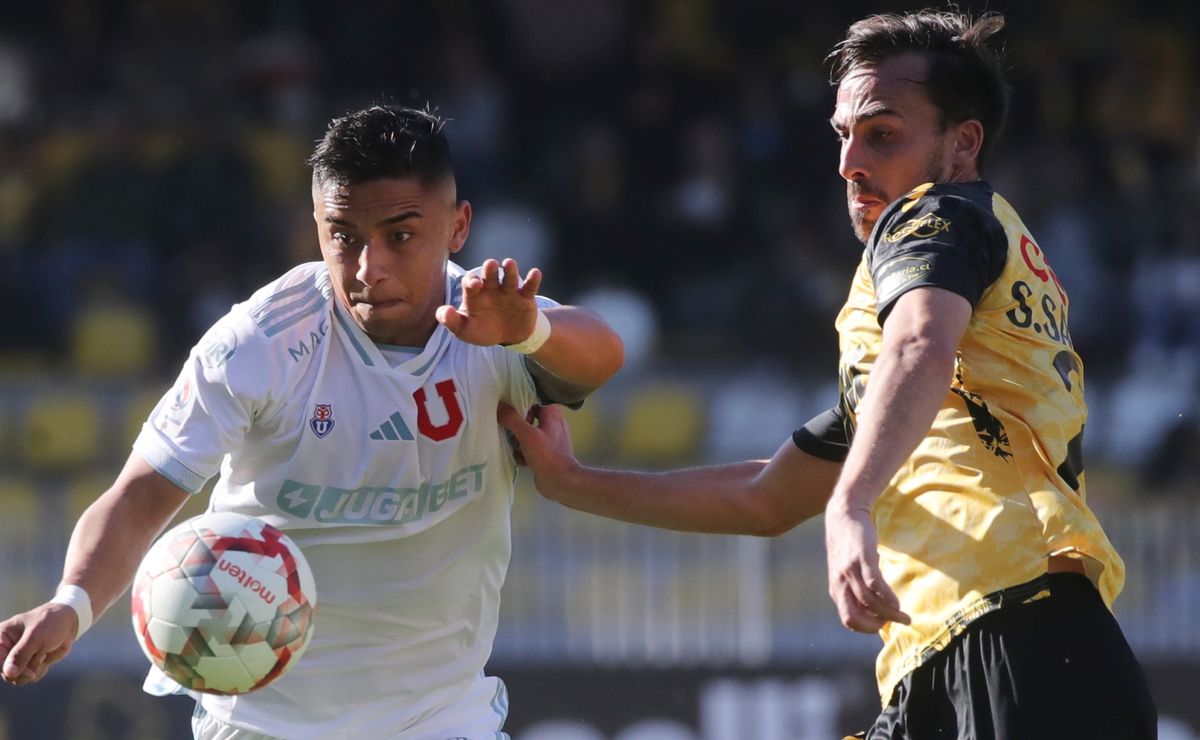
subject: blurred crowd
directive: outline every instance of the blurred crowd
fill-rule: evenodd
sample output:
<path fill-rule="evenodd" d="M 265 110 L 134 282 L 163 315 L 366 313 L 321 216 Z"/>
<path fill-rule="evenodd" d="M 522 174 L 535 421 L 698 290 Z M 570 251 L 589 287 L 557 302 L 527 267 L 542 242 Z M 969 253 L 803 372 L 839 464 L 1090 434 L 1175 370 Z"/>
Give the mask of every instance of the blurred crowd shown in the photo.
<path fill-rule="evenodd" d="M 462 195 L 477 214 L 463 264 L 506 255 L 545 269 L 547 295 L 595 306 L 621 328 L 632 349 L 630 373 L 689 367 L 733 372 L 752 365 L 799 382 L 833 379 L 837 344 L 831 325 L 862 249 L 848 227 L 834 135 L 827 123 L 834 97 L 822 59 L 852 21 L 867 13 L 921 7 L 913 2 L 796 3 L 783 0 L 362 0 L 335 2 L 161 0 L 64 0 L 7 7 L 0 45 L 0 368 L 10 376 L 58 368 L 71 353 L 78 323 L 97 307 L 120 306 L 147 317 L 156 339 L 146 372 L 172 374 L 199 335 L 234 302 L 296 262 L 318 259 L 304 159 L 331 117 L 376 100 L 431 107 L 446 117 Z M 1140 483 L 1157 490 L 1183 490 L 1200 481 L 1200 67 L 1200 7 L 1189 0 L 1134 5 L 1113 0 L 1060 0 L 1053 3 L 988 2 L 1008 16 L 1007 47 L 1014 106 L 989 178 L 1022 214 L 1071 294 L 1071 331 L 1088 369 L 1089 449 L 1140 472 Z"/>

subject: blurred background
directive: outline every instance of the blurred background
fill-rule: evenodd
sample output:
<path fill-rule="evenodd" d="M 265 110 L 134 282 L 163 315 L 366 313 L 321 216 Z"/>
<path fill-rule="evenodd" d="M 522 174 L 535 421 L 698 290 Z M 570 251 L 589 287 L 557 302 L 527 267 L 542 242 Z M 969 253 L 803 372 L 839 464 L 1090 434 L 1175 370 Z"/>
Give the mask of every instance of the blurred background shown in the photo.
<path fill-rule="evenodd" d="M 446 117 L 462 196 L 472 201 L 476 219 L 461 264 L 508 256 L 545 270 L 544 294 L 597 309 L 624 335 L 627 369 L 571 419 L 581 458 L 608 465 L 660 468 L 768 456 L 803 422 L 836 399 L 836 337 L 831 326 L 862 250 L 848 227 L 824 56 L 851 22 L 868 13 L 921 7 L 923 3 L 848 0 L 819 7 L 782 0 L 433 0 L 328 2 L 163 0 L 58 1 L 5 4 L 0 51 L 0 613 L 11 614 L 43 602 L 58 581 L 67 537 L 79 512 L 113 480 L 141 423 L 204 330 L 234 303 L 296 262 L 319 259 L 304 160 L 330 118 L 374 101 L 430 106 Z M 1200 115 L 1197 86 L 1200 7 L 1190 0 L 995 2 L 986 6 L 1005 13 L 1013 111 L 988 179 L 1020 212 L 1072 295 L 1072 336 L 1086 363 L 1090 415 L 1086 438 L 1089 501 L 1127 561 L 1129 578 L 1116 612 L 1147 668 L 1167 739 L 1200 738 L 1200 507 L 1194 500 L 1200 480 Z M 842 630 L 826 594 L 820 522 L 812 521 L 777 539 L 684 535 L 612 523 L 550 505 L 523 482 L 514 509 L 514 553 L 492 669 L 507 679 L 513 701 L 508 730 L 523 740 L 787 740 L 836 737 L 868 727 L 878 710 L 872 664 L 878 639 Z M 122 601 L 44 682 L 21 691 L 0 684 L 0 738 L 189 737 L 190 700 L 151 700 L 138 690 L 144 666 Z"/>

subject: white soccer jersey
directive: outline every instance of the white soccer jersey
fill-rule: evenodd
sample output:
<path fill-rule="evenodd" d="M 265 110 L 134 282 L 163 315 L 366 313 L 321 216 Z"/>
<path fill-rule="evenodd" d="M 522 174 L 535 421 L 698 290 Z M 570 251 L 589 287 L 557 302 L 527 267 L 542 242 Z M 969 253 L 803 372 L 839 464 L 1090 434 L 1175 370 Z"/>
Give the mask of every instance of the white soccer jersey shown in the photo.
<path fill-rule="evenodd" d="M 303 550 L 314 572 L 318 599 L 314 635 L 306 653 L 290 673 L 263 689 L 238 697 L 201 696 L 205 710 L 221 720 L 278 737 L 362 738 L 392 736 L 450 701 L 477 680 L 489 656 L 497 625 L 500 594 L 511 552 L 509 513 L 517 464 L 495 413 L 500 399 L 523 411 L 535 402 L 535 388 L 520 355 L 498 347 L 482 347 L 463 342 L 439 325 L 422 351 L 394 368 L 338 302 L 322 262 L 299 265 L 234 308 L 201 339 L 176 383 L 155 408 L 133 447 L 157 470 L 192 493 L 220 470 L 209 509 L 255 515 L 286 531 Z M 449 264 L 446 303 L 460 303 L 462 269 Z"/>

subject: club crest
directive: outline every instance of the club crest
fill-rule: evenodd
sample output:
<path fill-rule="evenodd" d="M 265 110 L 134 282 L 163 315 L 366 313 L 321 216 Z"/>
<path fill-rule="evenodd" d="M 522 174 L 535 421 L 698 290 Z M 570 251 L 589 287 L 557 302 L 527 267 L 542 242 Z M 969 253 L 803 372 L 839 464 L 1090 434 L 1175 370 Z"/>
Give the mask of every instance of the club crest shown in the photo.
<path fill-rule="evenodd" d="M 317 404 L 314 409 L 313 416 L 310 420 L 310 426 L 315 435 L 319 438 L 324 438 L 333 428 L 335 423 L 332 417 L 332 404 Z"/>

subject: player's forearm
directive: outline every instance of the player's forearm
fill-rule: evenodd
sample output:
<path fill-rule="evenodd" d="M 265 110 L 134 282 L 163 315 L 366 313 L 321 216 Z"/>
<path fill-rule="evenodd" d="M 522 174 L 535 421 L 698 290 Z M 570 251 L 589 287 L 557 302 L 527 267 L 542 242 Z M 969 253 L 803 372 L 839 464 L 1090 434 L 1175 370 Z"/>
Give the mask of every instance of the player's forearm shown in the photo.
<path fill-rule="evenodd" d="M 82 586 L 91 598 L 93 613 L 97 618 L 120 597 L 131 581 L 137 565 L 149 544 L 148 538 L 143 537 L 135 524 L 122 518 L 122 507 L 111 505 L 103 496 L 84 512 L 74 529 L 66 555 L 62 583 Z"/>
<path fill-rule="evenodd" d="M 81 586 L 89 594 L 95 619 L 99 618 L 129 587 L 137 567 L 153 540 L 172 518 L 186 498 L 185 493 L 168 484 L 156 486 L 143 479 L 127 480 L 124 473 L 114 486 L 98 498 L 83 514 L 74 528 L 66 554 L 62 583 Z"/>
<path fill-rule="evenodd" d="M 763 461 L 748 461 L 740 463 L 659 473 L 623 471 L 574 466 L 551 481 L 538 480 L 538 488 L 546 497 L 578 510 L 628 522 L 681 531 L 733 534 L 771 535 L 795 525 L 794 518 L 783 513 L 755 489 L 755 480 L 767 464 Z"/>
<path fill-rule="evenodd" d="M 910 336 L 901 339 L 881 354 L 872 373 L 858 416 L 854 439 L 833 495 L 835 501 L 848 508 L 869 508 L 883 491 L 901 465 L 906 461 L 929 430 L 950 386 L 954 365 L 954 347 L 918 336 Z"/>
<path fill-rule="evenodd" d="M 585 390 L 593 390 L 600 387 L 619 371 L 624 362 L 623 345 L 619 336 L 604 320 L 588 310 L 571 306 L 544 309 L 552 327 L 550 337 L 530 358 L 565 382 Z"/>

